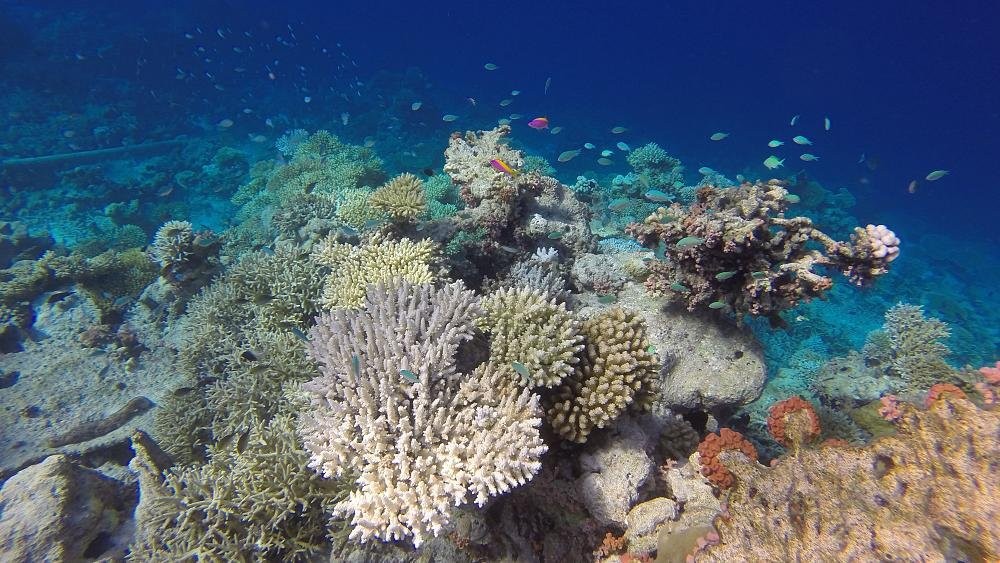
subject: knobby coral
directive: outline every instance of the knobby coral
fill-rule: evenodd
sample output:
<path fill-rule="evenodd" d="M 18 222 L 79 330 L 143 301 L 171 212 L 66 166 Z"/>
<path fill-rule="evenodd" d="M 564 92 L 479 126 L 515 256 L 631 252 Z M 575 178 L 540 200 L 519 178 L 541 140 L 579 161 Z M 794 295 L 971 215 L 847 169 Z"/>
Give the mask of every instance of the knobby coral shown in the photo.
<path fill-rule="evenodd" d="M 541 421 L 537 399 L 506 372 L 486 363 L 469 374 L 459 373 L 455 362 L 461 344 L 472 338 L 480 311 L 475 295 L 458 282 L 440 288 L 401 281 L 391 286 L 372 286 L 360 310 L 339 309 L 321 315 L 312 331 L 307 353 L 318 362 L 322 375 L 304 386 L 312 402 L 301 418 L 300 431 L 311 456 L 309 465 L 328 477 L 356 474 L 357 489 L 336 508 L 337 513 L 352 516 L 352 539 L 366 541 L 375 538 L 388 541 L 409 538 L 417 545 L 441 532 L 450 521 L 450 506 L 473 501 L 481 506 L 491 497 L 530 480 L 540 467 L 539 457 L 547 450 L 538 432 Z"/>

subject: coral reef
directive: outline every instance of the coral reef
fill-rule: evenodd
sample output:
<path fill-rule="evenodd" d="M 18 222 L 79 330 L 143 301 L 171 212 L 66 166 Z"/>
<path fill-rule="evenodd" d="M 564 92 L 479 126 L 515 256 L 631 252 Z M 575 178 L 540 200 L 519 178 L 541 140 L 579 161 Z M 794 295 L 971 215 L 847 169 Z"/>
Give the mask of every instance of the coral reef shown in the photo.
<path fill-rule="evenodd" d="M 740 452 L 751 460 L 757 460 L 757 452 L 751 443 L 741 434 L 728 428 L 722 428 L 718 434 L 713 433 L 706 436 L 698 446 L 699 462 L 702 474 L 714 485 L 721 489 L 729 489 L 735 482 L 735 477 L 727 468 L 720 456 L 723 452 L 730 451 Z"/>
<path fill-rule="evenodd" d="M 152 257 L 161 266 L 161 275 L 174 285 L 189 285 L 197 281 L 206 282 L 219 268 L 218 254 L 221 244 L 218 238 L 209 231 L 195 232 L 191 223 L 184 221 L 168 221 L 157 230 L 151 249 Z"/>
<path fill-rule="evenodd" d="M 516 369 L 511 365 L 518 364 L 516 377 L 524 379 L 527 387 L 553 387 L 572 374 L 579 361 L 577 355 L 584 347 L 580 321 L 547 294 L 534 289 L 520 288 L 516 289 L 500 289 L 482 300 L 483 315 L 476 324 L 490 335 L 490 361 L 513 373 Z"/>
<path fill-rule="evenodd" d="M 1000 477 L 995 460 L 1000 453 L 996 437 L 1000 429 L 1000 413 L 979 409 L 972 403 L 949 393 L 933 401 L 926 411 L 905 403 L 898 403 L 897 434 L 878 439 L 864 448 L 833 446 L 803 448 L 766 469 L 738 454 L 725 454 L 721 460 L 738 482 L 730 494 L 728 516 L 716 520 L 720 542 L 698 554 L 698 561 L 770 560 L 825 560 L 831 557 L 840 560 L 993 560 L 1000 556 L 1000 504 Z"/>
<path fill-rule="evenodd" d="M 312 249 L 312 258 L 316 263 L 329 268 L 320 302 L 324 308 L 348 307 L 355 308 L 362 304 L 369 284 L 384 282 L 400 277 L 414 284 L 432 282 L 437 278 L 431 266 L 435 258 L 436 245 L 428 239 L 417 242 L 405 238 L 398 241 L 375 234 L 368 242 L 358 246 L 338 242 L 335 238 L 329 236 Z"/>
<path fill-rule="evenodd" d="M 651 273 L 645 282 L 649 291 L 674 295 L 686 302 L 689 311 L 703 306 L 733 311 L 740 321 L 744 315 L 765 316 L 777 325 L 784 324 L 778 313 L 799 303 L 821 295 L 832 286 L 832 280 L 815 270 L 818 265 L 838 268 L 856 284 L 867 283 L 887 271 L 888 263 L 899 253 L 888 251 L 891 232 L 856 228 L 850 242 L 835 241 L 814 227 L 808 217 L 784 217 L 790 204 L 788 191 L 776 179 L 767 183 L 743 184 L 735 188 L 723 189 L 707 186 L 699 189 L 696 202 L 687 208 L 675 203 L 669 208 L 661 208 L 642 223 L 630 225 L 626 231 L 646 247 L 655 248 L 664 258 L 648 265 Z M 811 243 L 818 243 L 824 250 L 816 250 Z"/>
<path fill-rule="evenodd" d="M 774 439 L 780 444 L 787 447 L 798 447 L 816 439 L 820 436 L 821 429 L 819 417 L 811 404 L 800 397 L 794 396 L 774 404 L 770 409 L 767 421 L 768 430 Z"/>
<path fill-rule="evenodd" d="M 311 456 L 310 465 L 328 477 L 356 474 L 357 490 L 335 508 L 338 514 L 351 515 L 352 539 L 411 539 L 415 545 L 441 533 L 450 520 L 448 507 L 472 501 L 481 506 L 491 497 L 528 481 L 540 468 L 539 456 L 547 450 L 537 430 L 541 423 L 538 399 L 517 384 L 507 371 L 485 363 L 470 374 L 457 372 L 456 359 L 461 344 L 473 336 L 475 319 L 481 314 L 474 293 L 455 282 L 440 289 L 403 282 L 393 286 L 372 286 L 361 310 L 339 309 L 321 315 L 312 331 L 307 351 L 319 364 L 322 375 L 305 386 L 312 404 L 302 415 L 299 428 Z"/>

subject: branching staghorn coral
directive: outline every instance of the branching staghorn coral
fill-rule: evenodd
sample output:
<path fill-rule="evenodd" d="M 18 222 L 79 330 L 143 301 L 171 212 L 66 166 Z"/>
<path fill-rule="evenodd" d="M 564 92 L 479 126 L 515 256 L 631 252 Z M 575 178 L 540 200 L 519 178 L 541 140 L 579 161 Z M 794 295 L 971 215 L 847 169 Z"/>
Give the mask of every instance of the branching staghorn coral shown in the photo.
<path fill-rule="evenodd" d="M 951 334 L 948 325 L 939 319 L 926 317 L 921 306 L 900 303 L 887 310 L 882 329 L 869 334 L 863 352 L 867 364 L 883 369 L 891 376 L 901 379 L 910 390 L 925 390 L 935 383 L 957 381 L 958 372 L 943 359 L 951 353 L 949 349 L 942 341 Z"/>
<path fill-rule="evenodd" d="M 866 284 L 887 271 L 888 265 L 898 254 L 898 239 L 882 225 L 855 229 L 850 242 L 835 241 L 814 227 L 810 219 L 803 217 L 786 218 L 784 214 L 795 199 L 776 179 L 766 183 L 744 184 L 727 190 L 709 186 L 698 189 L 697 202 L 686 208 L 678 204 L 659 209 L 642 223 L 630 225 L 627 231 L 645 246 L 656 249 L 660 260 L 649 265 L 650 273 L 646 281 L 647 288 L 654 293 L 672 293 L 686 301 L 689 311 L 701 307 L 732 310 L 740 320 L 745 314 L 768 317 L 773 324 L 781 325 L 780 312 L 801 302 L 821 295 L 832 286 L 832 279 L 815 270 L 818 265 L 839 269 L 855 284 Z M 810 242 L 820 245 L 824 250 L 814 249 Z"/>
<path fill-rule="evenodd" d="M 190 222 L 183 221 L 168 221 L 158 229 L 155 235 L 151 250 L 153 258 L 161 267 L 161 275 L 172 284 L 181 285 L 199 281 L 207 281 L 219 268 L 218 254 L 221 244 L 220 240 L 210 231 L 195 232 Z"/>
<path fill-rule="evenodd" d="M 397 241 L 375 234 L 368 242 L 358 246 L 338 242 L 333 237 L 322 240 L 312 251 L 312 261 L 329 268 L 330 272 L 325 281 L 321 304 L 327 309 L 338 307 L 358 307 L 363 302 L 368 285 L 401 277 L 412 283 L 424 283 L 434 281 L 436 277 L 431 268 L 435 255 L 436 245 L 428 239 L 416 242 L 404 238 Z"/>
<path fill-rule="evenodd" d="M 455 364 L 460 345 L 473 337 L 475 320 L 481 313 L 475 294 L 456 282 L 437 289 L 428 284 L 416 285 L 401 281 L 389 286 L 372 286 L 361 310 L 338 309 L 321 315 L 311 333 L 307 353 L 319 363 L 322 375 L 304 386 L 312 405 L 301 415 L 300 432 L 311 455 L 310 465 L 328 477 L 357 473 L 357 488 L 335 511 L 352 517 L 352 539 L 389 541 L 411 538 L 415 546 L 440 533 L 450 521 L 450 506 L 473 501 L 482 506 L 489 498 L 530 480 L 540 467 L 539 457 L 547 450 L 538 433 L 541 422 L 537 400 L 505 371 L 486 363 L 470 374 L 459 373 Z"/>

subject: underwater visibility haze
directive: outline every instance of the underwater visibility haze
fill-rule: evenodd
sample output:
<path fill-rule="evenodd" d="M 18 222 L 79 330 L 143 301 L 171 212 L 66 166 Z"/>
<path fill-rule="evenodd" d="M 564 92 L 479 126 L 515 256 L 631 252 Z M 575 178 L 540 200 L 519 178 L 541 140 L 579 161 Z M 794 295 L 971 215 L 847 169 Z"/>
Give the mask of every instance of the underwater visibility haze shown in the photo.
<path fill-rule="evenodd" d="M 1000 267 L 996 155 L 1000 154 L 1000 10 L 991 2 L 541 2 L 33 2 L 0 1 L 0 561 L 36 561 L 1000 561 Z"/>

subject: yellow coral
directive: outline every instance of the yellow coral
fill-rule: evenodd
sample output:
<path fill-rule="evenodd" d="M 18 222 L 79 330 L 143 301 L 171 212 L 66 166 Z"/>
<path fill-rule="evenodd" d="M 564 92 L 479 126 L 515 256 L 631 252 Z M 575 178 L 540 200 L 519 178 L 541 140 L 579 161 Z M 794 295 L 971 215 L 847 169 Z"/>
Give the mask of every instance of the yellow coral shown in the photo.
<path fill-rule="evenodd" d="M 430 267 L 437 246 L 429 239 L 416 242 L 405 238 L 397 241 L 376 236 L 367 243 L 359 246 L 339 243 L 333 238 L 326 238 L 313 249 L 312 260 L 330 268 L 331 272 L 326 279 L 320 304 L 326 309 L 360 307 L 365 297 L 368 285 L 400 278 L 415 284 L 433 282 L 436 278 Z"/>
<path fill-rule="evenodd" d="M 391 180 L 375 191 L 370 198 L 370 202 L 373 207 L 386 213 L 395 221 L 411 221 L 424 213 L 427 209 L 426 196 L 424 192 L 422 180 L 413 174 L 404 173 Z"/>
<path fill-rule="evenodd" d="M 339 204 L 336 211 L 337 218 L 345 224 L 356 229 L 361 229 L 374 222 L 379 222 L 384 218 L 384 214 L 369 202 L 373 191 L 361 188 L 351 188 L 344 191 L 339 198 Z"/>
<path fill-rule="evenodd" d="M 572 373 L 578 361 L 577 355 L 583 348 L 580 323 L 564 306 L 540 291 L 526 288 L 498 290 L 482 301 L 484 316 L 477 320 L 477 325 L 490 334 L 490 360 L 513 374 L 513 362 L 523 365 L 527 373 L 528 387 L 553 387 Z"/>
<path fill-rule="evenodd" d="M 604 427 L 614 420 L 630 405 L 644 410 L 651 406 L 654 385 L 659 367 L 656 359 L 649 350 L 645 324 L 637 314 L 615 307 L 585 321 L 582 328 L 585 341 L 585 348 L 582 360 L 573 374 L 565 379 L 558 388 L 547 411 L 554 430 L 563 438 L 576 442 L 585 442 L 592 431 Z"/>

